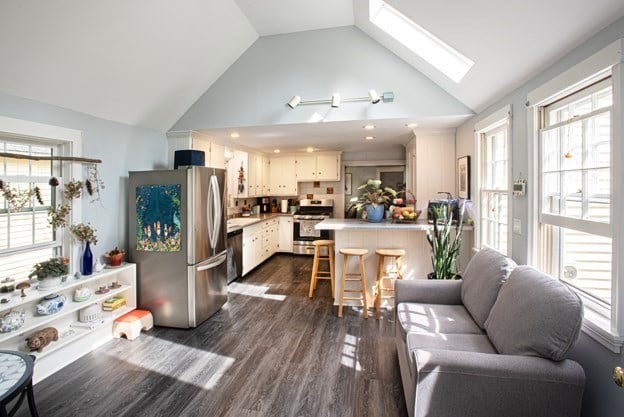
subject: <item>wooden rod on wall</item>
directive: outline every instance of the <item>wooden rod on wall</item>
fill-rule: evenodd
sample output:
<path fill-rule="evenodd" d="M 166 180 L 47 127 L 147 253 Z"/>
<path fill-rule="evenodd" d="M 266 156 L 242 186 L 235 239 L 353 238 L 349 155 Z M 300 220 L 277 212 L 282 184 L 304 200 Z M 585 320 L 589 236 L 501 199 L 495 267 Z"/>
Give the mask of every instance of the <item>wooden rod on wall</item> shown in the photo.
<path fill-rule="evenodd" d="M 12 153 L 0 152 L 0 157 L 3 157 L 19 159 L 25 159 L 39 161 L 45 160 L 60 161 L 76 162 L 81 163 L 96 163 L 94 164 L 102 163 L 102 160 L 96 159 L 77 157 L 53 156 L 37 156 L 18 154 Z"/>

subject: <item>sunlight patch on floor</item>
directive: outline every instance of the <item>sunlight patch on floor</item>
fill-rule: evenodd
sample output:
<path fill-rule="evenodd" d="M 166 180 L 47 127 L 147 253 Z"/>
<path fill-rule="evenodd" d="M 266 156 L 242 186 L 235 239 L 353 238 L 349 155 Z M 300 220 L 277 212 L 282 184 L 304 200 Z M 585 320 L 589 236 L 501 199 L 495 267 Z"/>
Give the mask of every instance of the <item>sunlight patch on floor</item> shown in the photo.
<path fill-rule="evenodd" d="M 357 345 L 359 338 L 347 334 L 344 341 L 341 359 L 341 365 L 347 366 L 347 367 L 355 369 L 357 371 L 361 371 L 362 369 L 358 360 L 357 359 Z"/>
<path fill-rule="evenodd" d="M 230 293 L 273 300 L 282 301 L 286 300 L 286 295 L 276 294 L 266 294 L 270 290 L 269 286 L 256 285 L 236 282 L 234 282 L 228 285 L 228 292 Z"/>
<path fill-rule="evenodd" d="M 104 354 L 138 367 L 196 386 L 202 389 L 210 389 L 216 386 L 223 375 L 235 362 L 234 358 L 199 349 L 158 338 L 142 333 L 140 339 L 153 339 L 152 344 L 147 340 L 146 346 L 158 346 L 158 352 L 149 351 L 149 347 L 126 357 L 119 357 L 119 351 L 113 350 L 103 352 Z M 185 366 L 175 366 L 181 362 Z"/>

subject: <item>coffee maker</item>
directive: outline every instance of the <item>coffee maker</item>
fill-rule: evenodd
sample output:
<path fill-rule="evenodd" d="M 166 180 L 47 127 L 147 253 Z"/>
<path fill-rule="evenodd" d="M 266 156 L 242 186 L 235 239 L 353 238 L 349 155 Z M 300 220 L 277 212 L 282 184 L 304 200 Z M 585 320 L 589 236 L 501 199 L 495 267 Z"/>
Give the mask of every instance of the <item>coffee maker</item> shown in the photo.
<path fill-rule="evenodd" d="M 270 198 L 268 197 L 260 197 L 258 198 L 257 199 L 257 204 L 260 208 L 260 213 L 267 213 L 271 212 Z"/>

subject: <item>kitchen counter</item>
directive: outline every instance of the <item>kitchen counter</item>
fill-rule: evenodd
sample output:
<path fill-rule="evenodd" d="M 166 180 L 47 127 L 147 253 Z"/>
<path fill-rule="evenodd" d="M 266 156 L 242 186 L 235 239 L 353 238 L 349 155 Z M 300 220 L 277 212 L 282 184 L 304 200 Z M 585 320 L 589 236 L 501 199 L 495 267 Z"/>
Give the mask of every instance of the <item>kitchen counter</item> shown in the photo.
<path fill-rule="evenodd" d="M 374 250 L 381 249 L 404 249 L 406 254 L 403 258 L 403 273 L 404 279 L 426 279 L 428 273 L 432 271 L 431 258 L 431 250 L 426 237 L 427 231 L 433 229 L 433 225 L 428 223 L 426 218 L 412 223 L 394 223 L 386 221 L 378 223 L 373 223 L 360 219 L 326 219 L 316 225 L 316 230 L 333 230 L 335 245 L 335 294 L 339 293 L 342 277 L 343 262 L 339 250 L 345 248 L 362 248 L 368 250 L 368 254 L 364 256 L 365 271 L 367 287 L 366 291 L 369 308 L 373 307 L 373 297 L 377 271 L 377 256 Z M 466 266 L 470 258 L 473 244 L 473 227 L 464 225 L 462 245 L 458 262 L 460 270 Z M 349 258 L 348 271 L 356 271 L 358 267 L 357 258 Z M 357 301 L 345 301 L 345 305 L 362 305 Z M 384 300 L 384 304 L 392 305 L 392 300 Z M 384 268 L 391 268 L 388 263 Z M 334 303 L 337 304 L 338 295 Z M 352 288 L 347 285 L 347 289 Z"/>
<path fill-rule="evenodd" d="M 294 215 L 290 213 L 261 213 L 261 214 L 244 217 L 237 217 L 231 218 L 227 220 L 227 232 L 229 233 L 238 230 L 242 228 L 247 227 L 265 220 L 267 220 L 281 216 L 287 216 L 291 217 Z"/>

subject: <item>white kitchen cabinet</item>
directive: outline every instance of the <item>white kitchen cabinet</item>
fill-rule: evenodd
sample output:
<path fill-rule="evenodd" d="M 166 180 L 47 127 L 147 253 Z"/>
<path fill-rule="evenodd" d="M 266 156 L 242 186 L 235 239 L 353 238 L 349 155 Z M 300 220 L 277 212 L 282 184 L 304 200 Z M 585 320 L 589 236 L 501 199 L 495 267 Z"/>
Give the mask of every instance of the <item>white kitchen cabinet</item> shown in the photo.
<path fill-rule="evenodd" d="M 243 275 L 245 275 L 254 268 L 261 262 L 262 250 L 262 228 L 260 223 L 243 228 Z"/>
<path fill-rule="evenodd" d="M 228 191 L 232 198 L 245 198 L 249 196 L 248 191 L 249 178 L 248 175 L 248 156 L 247 152 L 236 150 L 234 150 L 232 157 L 227 163 Z M 239 173 L 242 166 L 244 173 L 244 178 L 241 189 L 239 182 Z"/>
<path fill-rule="evenodd" d="M 270 182 L 271 186 L 269 191 L 271 196 L 297 196 L 297 182 L 295 164 L 295 157 L 273 157 L 270 161 Z"/>
<path fill-rule="evenodd" d="M 297 181 L 318 181 L 322 180 L 329 181 L 340 181 L 340 154 L 336 153 L 332 153 L 330 154 L 306 155 L 296 156 L 296 171 Z"/>
<path fill-rule="evenodd" d="M 292 253 L 293 249 L 293 216 L 279 216 L 278 239 L 278 246 L 277 251 L 282 252 Z"/>
<path fill-rule="evenodd" d="M 170 168 L 174 167 L 175 150 L 202 150 L 205 154 L 205 166 L 222 169 L 226 167 L 225 160 L 225 147 L 217 143 L 209 137 L 193 131 L 186 131 L 182 132 L 171 132 L 167 134 L 168 142 L 168 164 Z"/>
<path fill-rule="evenodd" d="M 248 154 L 248 169 L 247 173 L 248 177 L 248 190 L 247 197 L 253 197 L 257 195 L 256 192 L 257 184 L 256 155 L 252 154 Z"/>
<path fill-rule="evenodd" d="M 263 167 L 262 172 L 262 196 L 270 196 L 270 185 L 271 187 L 270 178 L 270 161 L 268 157 L 262 155 L 262 159 L 261 157 Z"/>
<path fill-rule="evenodd" d="M 136 265 L 127 263 L 115 269 L 108 269 L 77 279 L 71 276 L 60 286 L 47 290 L 32 287 L 26 290 L 26 297 L 21 297 L 19 291 L 2 294 L 10 302 L 1 304 L 0 315 L 5 315 L 9 310 L 24 312 L 25 316 L 24 324 L 18 329 L 11 332 L 0 334 L 0 349 L 21 351 L 36 356 L 36 370 L 33 381 L 37 383 L 75 360 L 105 343 L 113 338 L 113 323 L 116 318 L 136 308 Z M 112 312 L 101 311 L 101 320 L 91 324 L 79 323 L 80 310 L 96 303 L 100 303 L 116 295 L 126 298 L 126 305 Z M 24 340 L 45 327 L 54 327 L 58 333 L 58 340 L 53 341 L 40 352 L 30 352 Z M 44 297 L 57 293 L 66 297 L 66 301 L 60 311 L 51 315 L 37 315 L 36 306 Z M 78 302 L 73 300 L 74 290 L 79 287 L 89 288 L 92 295 L 87 301 Z M 100 287 L 109 288 L 105 294 L 95 294 Z M 117 282 L 120 287 L 110 288 L 112 282 Z"/>

